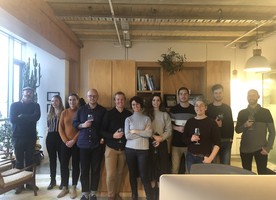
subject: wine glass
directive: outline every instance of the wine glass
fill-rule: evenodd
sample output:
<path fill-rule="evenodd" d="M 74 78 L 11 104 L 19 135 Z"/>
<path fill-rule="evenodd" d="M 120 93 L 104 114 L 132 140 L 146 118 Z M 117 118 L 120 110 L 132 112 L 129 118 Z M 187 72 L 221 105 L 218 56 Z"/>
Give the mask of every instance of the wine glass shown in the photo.
<path fill-rule="evenodd" d="M 223 113 L 220 113 L 217 115 L 217 119 L 223 121 L 224 115 Z"/>
<path fill-rule="evenodd" d="M 89 121 L 94 121 L 94 118 L 92 114 L 88 114 L 87 119 Z"/>
<path fill-rule="evenodd" d="M 254 127 L 255 118 L 253 114 L 250 114 L 248 117 L 248 121 L 251 122 L 253 122 L 250 128 L 248 129 L 252 130 L 254 129 L 253 125 Z"/>
<path fill-rule="evenodd" d="M 124 134 L 123 128 L 120 128 L 116 131 L 121 132 Z M 120 138 L 118 142 L 118 143 L 122 143 L 122 139 L 121 141 L 122 138 Z"/>
<path fill-rule="evenodd" d="M 200 136 L 200 132 L 199 128 L 195 128 L 194 133 L 194 135 Z M 197 145 L 201 145 L 200 144 L 197 140 L 195 144 Z"/>

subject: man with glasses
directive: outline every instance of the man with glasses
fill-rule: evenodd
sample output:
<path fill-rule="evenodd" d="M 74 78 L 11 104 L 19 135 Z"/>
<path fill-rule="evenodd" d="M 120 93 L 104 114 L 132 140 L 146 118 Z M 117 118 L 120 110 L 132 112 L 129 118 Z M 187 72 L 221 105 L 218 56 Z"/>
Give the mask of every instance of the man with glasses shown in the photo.
<path fill-rule="evenodd" d="M 101 161 L 102 161 L 104 150 L 103 142 L 103 138 L 101 130 L 103 118 L 106 112 L 105 108 L 97 103 L 99 97 L 98 93 L 96 89 L 90 89 L 87 93 L 87 98 L 88 104 L 80 108 L 77 112 L 73 121 L 73 126 L 80 131 L 78 138 L 77 144 L 80 149 L 81 176 L 82 194 L 81 200 L 97 200 L 96 194 L 98 187 L 100 176 Z"/>

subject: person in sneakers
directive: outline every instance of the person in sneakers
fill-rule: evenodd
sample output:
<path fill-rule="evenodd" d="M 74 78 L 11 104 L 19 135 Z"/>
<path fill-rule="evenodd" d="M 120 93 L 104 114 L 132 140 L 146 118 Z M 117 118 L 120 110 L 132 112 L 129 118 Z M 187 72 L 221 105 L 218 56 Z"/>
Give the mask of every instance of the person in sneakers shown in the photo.
<path fill-rule="evenodd" d="M 57 198 L 63 197 L 69 193 L 68 184 L 69 186 L 69 162 L 72 157 L 72 187 L 70 191 L 70 198 L 74 199 L 77 197 L 76 186 L 78 182 L 79 178 L 80 171 L 79 162 L 80 159 L 79 154 L 79 149 L 76 144 L 79 133 L 79 131 L 72 126 L 72 123 L 74 116 L 78 109 L 79 102 L 79 98 L 77 94 L 73 93 L 68 97 L 69 108 L 64 110 L 61 114 L 59 125 L 59 133 L 62 140 L 61 149 L 61 179 L 62 191 L 58 194 Z"/>
<path fill-rule="evenodd" d="M 77 144 L 80 149 L 81 175 L 81 182 L 82 190 L 83 196 L 82 194 L 81 200 L 95 200 L 97 199 L 96 195 L 100 178 L 101 162 L 104 155 L 104 144 L 102 133 L 102 121 L 107 109 L 97 103 L 99 95 L 96 89 L 90 89 L 87 93 L 87 98 L 88 104 L 80 108 L 77 112 L 73 121 L 73 126 L 81 131 L 78 138 Z"/>
<path fill-rule="evenodd" d="M 64 108 L 61 97 L 58 95 L 54 95 L 51 100 L 51 104 L 47 118 L 47 122 L 48 132 L 46 139 L 46 146 L 49 157 L 50 173 L 51 181 L 48 187 L 46 188 L 49 190 L 53 189 L 54 186 L 56 186 L 56 177 L 57 159 L 57 155 L 60 163 L 61 157 L 61 145 L 62 141 L 59 134 L 58 129 L 59 122 L 61 114 L 64 109 Z"/>
<path fill-rule="evenodd" d="M 123 171 L 125 167 L 126 163 L 125 158 L 125 148 L 126 140 L 124 134 L 124 123 L 126 118 L 133 114 L 124 108 L 126 99 L 124 92 L 117 92 L 114 96 L 115 107 L 106 113 L 104 117 L 102 125 L 103 133 L 105 140 L 106 144 L 105 157 L 106 174 L 106 179 L 108 195 L 108 200 L 122 200 L 119 194 L 121 186 L 121 181 L 123 177 Z"/>
<path fill-rule="evenodd" d="M 12 133 L 13 131 L 12 137 L 15 155 L 16 157 L 15 167 L 19 169 L 23 169 L 25 167 L 32 165 L 34 162 L 34 158 L 35 148 L 37 137 L 36 128 L 36 124 L 40 117 L 41 116 L 40 107 L 38 103 L 33 102 L 33 96 L 34 92 L 33 88 L 29 87 L 23 88 L 22 97 L 21 101 L 13 103 L 10 108 L 10 120 L 12 124 Z M 21 193 L 24 188 L 24 184 L 16 189 L 16 194 Z M 30 184 L 26 184 L 26 188 L 32 190 L 35 188 Z M 38 190 L 37 185 L 35 189 Z"/>

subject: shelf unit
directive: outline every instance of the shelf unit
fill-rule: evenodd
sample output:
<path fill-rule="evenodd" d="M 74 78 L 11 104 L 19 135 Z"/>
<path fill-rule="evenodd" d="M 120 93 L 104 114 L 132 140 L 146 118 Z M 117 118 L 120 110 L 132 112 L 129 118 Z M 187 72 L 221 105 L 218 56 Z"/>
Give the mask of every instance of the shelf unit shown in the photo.
<path fill-rule="evenodd" d="M 136 62 L 136 85 L 135 92 L 136 90 L 136 95 L 144 98 L 146 103 L 153 93 L 154 94 L 159 94 L 162 98 L 163 96 L 163 70 L 159 63 L 155 62 Z M 139 90 L 139 81 L 141 84 L 141 77 L 145 77 L 146 74 L 148 74 L 152 79 L 154 87 L 154 90 L 149 90 L 149 89 L 147 85 L 147 90 Z"/>

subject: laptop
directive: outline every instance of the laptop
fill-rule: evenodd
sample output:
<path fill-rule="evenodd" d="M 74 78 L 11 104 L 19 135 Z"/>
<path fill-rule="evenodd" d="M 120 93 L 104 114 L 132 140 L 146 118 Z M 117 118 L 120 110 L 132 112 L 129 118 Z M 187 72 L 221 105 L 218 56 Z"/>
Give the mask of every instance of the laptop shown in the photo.
<path fill-rule="evenodd" d="M 181 175 L 175 175 L 172 174 L 168 175 L 162 175 L 160 179 L 160 200 L 272 200 L 276 199 L 275 187 L 276 179 L 276 175 L 207 175 L 193 175 L 189 174 Z"/>

